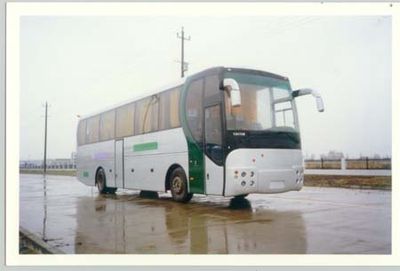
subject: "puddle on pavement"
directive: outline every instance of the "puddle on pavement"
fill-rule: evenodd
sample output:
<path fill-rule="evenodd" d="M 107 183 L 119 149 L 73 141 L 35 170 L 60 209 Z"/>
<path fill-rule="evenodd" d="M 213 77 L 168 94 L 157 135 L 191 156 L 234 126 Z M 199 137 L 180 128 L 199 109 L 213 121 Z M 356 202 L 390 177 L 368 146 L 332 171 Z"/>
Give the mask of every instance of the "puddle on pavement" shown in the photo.
<path fill-rule="evenodd" d="M 81 196 L 77 201 L 75 253 L 128 253 L 173 254 L 177 253 L 192 254 L 237 253 L 306 253 L 305 229 L 302 217 L 300 212 L 278 212 L 269 210 L 257 211 L 253 210 L 249 201 L 245 199 L 230 201 L 224 199 L 220 202 L 197 201 L 195 197 L 193 202 L 186 204 L 177 203 L 166 197 L 155 199 L 142 198 L 137 195 L 100 195 L 94 198 Z"/>

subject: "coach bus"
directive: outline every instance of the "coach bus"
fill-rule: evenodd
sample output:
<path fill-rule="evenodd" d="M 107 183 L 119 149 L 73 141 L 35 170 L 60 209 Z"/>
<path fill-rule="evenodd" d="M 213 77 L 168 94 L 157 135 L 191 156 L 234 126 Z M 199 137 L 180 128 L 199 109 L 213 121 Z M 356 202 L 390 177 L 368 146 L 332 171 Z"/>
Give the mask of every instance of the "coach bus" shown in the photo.
<path fill-rule="evenodd" d="M 276 193 L 302 189 L 304 170 L 295 98 L 309 93 L 315 97 L 318 110 L 322 112 L 324 108 L 321 96 L 315 90 L 309 89 L 292 90 L 288 78 L 268 72 L 258 70 L 237 68 L 214 67 L 190 76 L 173 86 L 157 90 L 145 97 L 133 100 L 92 115 L 80 118 L 77 130 L 77 176 L 80 181 L 91 186 L 97 186 L 100 193 L 113 193 L 119 188 L 158 192 L 170 191 L 173 199 L 180 202 L 187 202 L 196 194 L 244 197 L 251 193 Z"/>

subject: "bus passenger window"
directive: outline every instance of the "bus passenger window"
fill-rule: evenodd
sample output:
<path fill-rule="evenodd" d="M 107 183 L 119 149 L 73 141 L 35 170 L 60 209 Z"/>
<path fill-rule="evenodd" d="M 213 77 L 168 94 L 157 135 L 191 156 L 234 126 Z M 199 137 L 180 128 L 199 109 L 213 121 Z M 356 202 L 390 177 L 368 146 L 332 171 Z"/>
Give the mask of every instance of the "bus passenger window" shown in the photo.
<path fill-rule="evenodd" d="M 114 129 L 115 125 L 115 110 L 111 110 L 113 111 L 104 112 L 106 113 L 101 114 L 100 125 L 100 139 L 101 141 L 105 140 L 109 140 L 114 138 L 115 133 Z"/>
<path fill-rule="evenodd" d="M 171 128 L 175 128 L 180 126 L 179 109 L 180 91 L 181 87 L 178 87 L 170 92 L 170 120 Z"/>
<path fill-rule="evenodd" d="M 153 95 L 147 108 L 145 114 L 145 120 L 144 132 L 153 132 L 158 130 L 158 120 L 159 100 L 159 95 Z"/>
<path fill-rule="evenodd" d="M 203 79 L 193 81 L 189 87 L 188 92 L 186 99 L 186 116 L 189 128 L 193 136 L 197 143 L 201 145 L 203 140 L 203 135 L 202 137 L 203 131 L 202 125 L 203 117 L 202 105 L 203 95 Z"/>
<path fill-rule="evenodd" d="M 125 137 L 128 136 L 132 136 L 134 133 L 134 121 L 135 107 L 135 103 L 131 103 L 120 107 L 116 109 L 116 129 L 115 133 L 117 138 Z"/>
<path fill-rule="evenodd" d="M 85 144 L 86 127 L 86 120 L 82 120 L 79 122 L 78 129 L 77 138 L 78 146 Z"/>
<path fill-rule="evenodd" d="M 149 104 L 150 100 L 151 99 L 147 98 L 145 99 L 140 100 L 136 103 L 135 120 L 135 133 L 136 135 L 145 133 L 144 132 L 144 120 L 146 112 L 146 110 Z"/>
<path fill-rule="evenodd" d="M 158 129 L 158 113 L 159 95 L 153 95 L 153 96 L 141 100 L 137 102 L 136 116 L 135 121 L 135 128 L 136 134 L 141 134 L 159 130 Z"/>
<path fill-rule="evenodd" d="M 164 92 L 159 95 L 160 99 L 159 106 L 159 118 L 160 120 L 159 125 L 160 125 L 159 129 L 161 130 L 174 128 L 179 127 L 180 123 L 179 122 L 179 87 L 171 90 Z"/>
<path fill-rule="evenodd" d="M 86 135 L 86 143 L 94 143 L 98 141 L 99 139 L 99 115 L 92 117 L 87 120 Z"/>

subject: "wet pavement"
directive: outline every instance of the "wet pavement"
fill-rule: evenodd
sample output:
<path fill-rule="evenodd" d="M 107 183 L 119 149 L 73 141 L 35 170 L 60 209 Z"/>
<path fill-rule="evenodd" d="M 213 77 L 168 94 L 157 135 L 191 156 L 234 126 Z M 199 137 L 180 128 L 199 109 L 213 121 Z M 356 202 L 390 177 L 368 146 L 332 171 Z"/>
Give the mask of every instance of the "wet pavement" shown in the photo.
<path fill-rule="evenodd" d="M 96 188 L 89 187 L 77 181 L 75 177 L 59 176 L 48 176 L 21 174 L 20 179 L 20 225 L 41 238 L 50 245 L 67 253 L 86 254 L 278 254 L 391 254 L 391 191 L 305 187 L 299 192 L 263 195 L 249 195 L 246 200 L 239 201 L 228 198 L 211 196 L 194 196 L 189 204 L 174 203 L 169 194 L 160 193 L 160 199 L 140 198 L 138 191 L 128 190 L 118 190 L 116 195 L 98 195 Z"/>

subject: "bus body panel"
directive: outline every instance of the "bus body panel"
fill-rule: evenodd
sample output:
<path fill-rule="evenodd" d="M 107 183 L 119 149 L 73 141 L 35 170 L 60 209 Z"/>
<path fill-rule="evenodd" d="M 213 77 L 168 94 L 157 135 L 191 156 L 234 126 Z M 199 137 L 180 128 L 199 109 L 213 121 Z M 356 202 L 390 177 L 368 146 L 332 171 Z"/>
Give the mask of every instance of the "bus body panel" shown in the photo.
<path fill-rule="evenodd" d="M 125 188 L 137 189 L 153 191 L 165 191 L 165 180 L 168 169 L 175 164 L 180 165 L 188 174 L 188 153 L 186 141 L 182 128 L 172 129 L 125 138 L 124 145 L 124 166 Z"/>
<path fill-rule="evenodd" d="M 223 193 L 224 172 L 224 168 L 223 167 L 216 164 L 210 159 L 205 155 L 205 180 L 206 194 L 209 195 L 222 195 Z"/>
<path fill-rule="evenodd" d="M 231 196 L 242 195 L 250 193 L 277 193 L 302 189 L 304 172 L 302 153 L 300 149 L 236 149 L 229 154 L 226 160 L 226 177 L 225 196 Z"/>
<path fill-rule="evenodd" d="M 77 156 L 77 176 L 80 181 L 86 184 L 91 186 L 95 185 L 95 178 L 96 172 L 99 167 L 103 168 L 106 175 L 106 185 L 110 187 L 115 187 L 114 158 L 114 140 L 105 141 L 91 144 L 83 145 L 78 147 Z"/>

